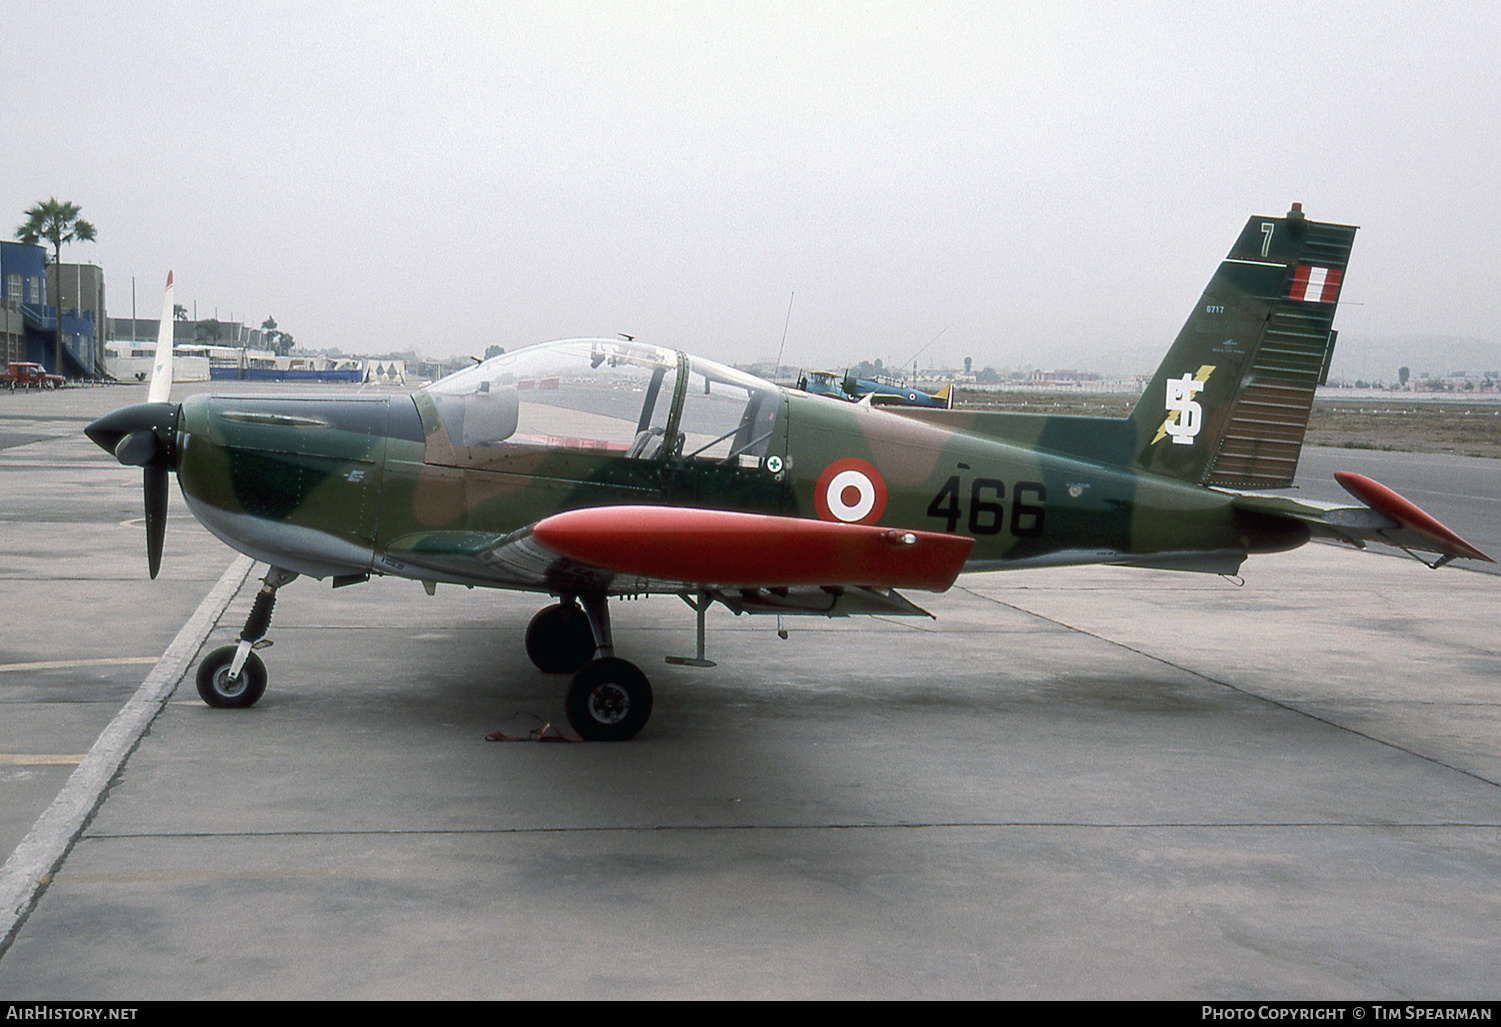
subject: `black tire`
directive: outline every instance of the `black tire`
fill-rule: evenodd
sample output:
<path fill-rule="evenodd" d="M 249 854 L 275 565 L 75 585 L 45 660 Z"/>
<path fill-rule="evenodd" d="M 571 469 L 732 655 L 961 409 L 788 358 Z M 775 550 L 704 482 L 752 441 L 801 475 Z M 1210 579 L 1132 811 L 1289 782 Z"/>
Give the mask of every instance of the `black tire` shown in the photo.
<path fill-rule="evenodd" d="M 545 673 L 575 673 L 593 657 L 596 646 L 587 616 L 578 606 L 570 604 L 554 604 L 538 612 L 528 625 L 525 636 L 525 646 L 527 654 L 534 664 Z"/>
<path fill-rule="evenodd" d="M 254 705 L 263 695 L 267 685 L 267 673 L 263 662 L 255 652 L 249 652 L 238 678 L 230 679 L 228 673 L 238 646 L 230 645 L 214 650 L 200 664 L 197 674 L 197 689 L 205 704 L 217 708 L 245 708 Z"/>
<path fill-rule="evenodd" d="M 652 689 L 645 675 L 634 665 L 622 659 L 607 657 L 588 662 L 574 677 L 567 692 L 565 707 L 568 720 L 574 731 L 585 741 L 625 741 L 634 737 L 645 725 L 650 716 L 653 703 Z"/>

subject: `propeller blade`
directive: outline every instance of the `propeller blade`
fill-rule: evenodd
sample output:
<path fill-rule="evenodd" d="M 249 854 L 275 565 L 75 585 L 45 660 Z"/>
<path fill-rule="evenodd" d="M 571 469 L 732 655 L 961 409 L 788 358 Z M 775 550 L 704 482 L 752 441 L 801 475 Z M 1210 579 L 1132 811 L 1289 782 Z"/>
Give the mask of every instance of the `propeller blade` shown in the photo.
<path fill-rule="evenodd" d="M 154 580 L 158 576 L 163 551 L 168 499 L 168 473 L 165 467 L 147 466 L 143 468 L 143 484 L 149 577 Z"/>
<path fill-rule="evenodd" d="M 173 274 L 169 271 L 166 286 L 162 313 L 151 378 L 148 393 L 148 403 L 164 402 L 169 398 L 173 374 L 173 341 L 174 333 Z"/>

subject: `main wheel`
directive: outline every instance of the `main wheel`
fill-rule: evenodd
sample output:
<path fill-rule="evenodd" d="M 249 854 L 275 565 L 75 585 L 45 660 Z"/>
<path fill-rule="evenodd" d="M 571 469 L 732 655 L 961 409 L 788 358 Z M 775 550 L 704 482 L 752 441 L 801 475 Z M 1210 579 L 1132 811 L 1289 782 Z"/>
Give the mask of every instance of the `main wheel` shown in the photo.
<path fill-rule="evenodd" d="M 263 662 L 254 651 L 249 653 L 239 675 L 231 679 L 229 671 L 238 646 L 230 645 L 214 650 L 201 662 L 197 675 L 197 689 L 204 702 L 214 708 L 244 708 L 254 705 L 264 693 L 267 683 L 267 673 Z"/>
<path fill-rule="evenodd" d="M 577 605 L 560 603 L 545 608 L 537 613 L 528 625 L 525 636 L 525 646 L 528 656 L 539 669 L 547 673 L 574 673 L 589 661 L 595 652 L 595 641 L 586 615 Z"/>
<path fill-rule="evenodd" d="M 625 741 L 635 736 L 645 725 L 650 715 L 653 702 L 652 690 L 646 677 L 636 666 L 622 659 L 607 656 L 585 664 L 574 677 L 567 692 L 565 706 L 567 717 L 575 732 L 586 741 Z"/>

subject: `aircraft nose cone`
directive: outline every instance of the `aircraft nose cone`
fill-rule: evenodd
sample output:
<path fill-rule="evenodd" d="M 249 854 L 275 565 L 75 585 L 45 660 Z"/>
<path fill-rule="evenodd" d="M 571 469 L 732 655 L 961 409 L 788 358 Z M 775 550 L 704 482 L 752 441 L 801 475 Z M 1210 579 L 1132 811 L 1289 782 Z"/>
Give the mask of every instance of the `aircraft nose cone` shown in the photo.
<path fill-rule="evenodd" d="M 90 424 L 84 431 L 86 436 L 99 447 L 111 453 L 124 465 L 171 467 L 172 443 L 179 410 L 179 404 L 161 402 L 140 404 L 115 411 Z"/>

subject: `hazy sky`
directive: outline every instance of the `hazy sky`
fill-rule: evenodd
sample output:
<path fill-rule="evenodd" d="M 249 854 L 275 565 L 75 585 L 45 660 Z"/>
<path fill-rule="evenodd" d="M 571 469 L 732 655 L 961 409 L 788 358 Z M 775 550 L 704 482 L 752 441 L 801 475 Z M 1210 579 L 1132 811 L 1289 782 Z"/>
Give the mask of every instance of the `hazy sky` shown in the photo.
<path fill-rule="evenodd" d="M 453 354 L 577 335 L 628 334 L 737 363 L 777 355 L 792 298 L 784 362 L 825 367 L 868 358 L 903 363 L 940 334 L 919 363 L 1060 367 L 1089 351 L 1166 346 L 1248 215 L 1279 215 L 1300 200 L 1311 218 L 1361 225 L 1338 319 L 1343 341 L 1426 332 L 1493 338 L 1499 315 L 1501 6 L 1484 3 L 1222 3 L 664 2 L 387 4 L 368 1 L 78 2 L 11 4 L 0 76 L 6 160 L 0 190 L 8 237 L 30 204 L 50 196 L 79 203 L 100 236 L 63 254 L 104 266 L 112 315 L 129 317 L 133 277 L 141 315 L 155 317 L 167 268 L 177 272 L 177 300 L 204 317 L 260 322 L 270 314 L 305 346 Z"/>

